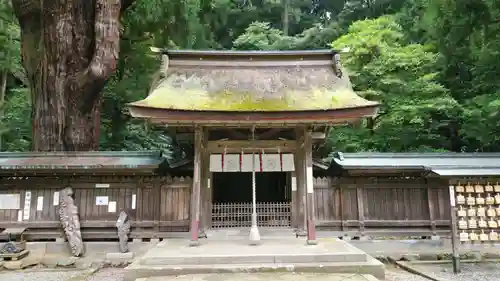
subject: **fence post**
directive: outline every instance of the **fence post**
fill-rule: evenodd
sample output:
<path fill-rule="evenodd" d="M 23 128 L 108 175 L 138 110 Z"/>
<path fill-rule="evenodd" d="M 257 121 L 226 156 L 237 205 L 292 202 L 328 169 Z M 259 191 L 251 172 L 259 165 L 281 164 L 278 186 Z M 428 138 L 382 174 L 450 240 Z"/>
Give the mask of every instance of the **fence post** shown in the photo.
<path fill-rule="evenodd" d="M 358 211 L 358 215 L 359 227 L 360 235 L 363 236 L 365 235 L 365 224 L 364 219 L 365 221 L 364 212 L 364 198 L 363 193 L 364 191 L 362 187 L 356 187 L 357 203 Z"/>
<path fill-rule="evenodd" d="M 434 240 L 440 239 L 439 238 L 437 235 L 437 230 L 435 216 L 435 211 L 434 202 L 432 194 L 432 189 L 431 185 L 426 187 L 427 191 L 428 204 L 429 212 L 429 219 L 431 224 L 432 238 Z"/>

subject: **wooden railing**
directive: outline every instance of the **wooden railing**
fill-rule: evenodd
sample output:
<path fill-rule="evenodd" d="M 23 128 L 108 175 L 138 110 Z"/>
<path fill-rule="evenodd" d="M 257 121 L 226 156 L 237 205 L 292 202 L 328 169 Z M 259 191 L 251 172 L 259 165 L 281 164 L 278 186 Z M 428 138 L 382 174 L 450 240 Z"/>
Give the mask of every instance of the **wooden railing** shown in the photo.
<path fill-rule="evenodd" d="M 216 203 L 212 205 L 212 228 L 251 227 L 252 203 L 248 202 L 249 203 Z M 291 209 L 291 202 L 260 202 L 256 204 L 257 214 L 257 225 L 260 227 L 290 227 Z"/>

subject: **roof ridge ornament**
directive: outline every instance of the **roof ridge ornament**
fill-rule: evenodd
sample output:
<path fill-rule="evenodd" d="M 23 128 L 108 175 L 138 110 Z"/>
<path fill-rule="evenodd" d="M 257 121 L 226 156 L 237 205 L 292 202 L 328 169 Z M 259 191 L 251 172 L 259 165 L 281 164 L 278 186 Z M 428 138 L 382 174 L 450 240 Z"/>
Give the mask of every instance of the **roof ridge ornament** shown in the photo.
<path fill-rule="evenodd" d="M 341 61 L 340 54 L 336 53 L 333 57 L 333 68 L 335 73 L 338 78 L 342 78 L 343 75 L 342 70 L 342 66 Z"/>
<path fill-rule="evenodd" d="M 162 57 L 161 65 L 159 71 L 158 71 L 154 74 L 148 95 L 152 93 L 165 77 L 167 77 L 167 73 L 169 65 L 169 58 L 168 54 L 164 53 L 161 57 Z M 161 49 L 154 47 L 150 47 L 150 50 L 155 53 L 161 53 L 162 51 Z"/>
<path fill-rule="evenodd" d="M 160 68 L 161 74 L 161 78 L 165 78 L 167 75 L 167 73 L 169 65 L 169 56 L 167 54 L 163 54 L 162 56 L 161 69 Z"/>

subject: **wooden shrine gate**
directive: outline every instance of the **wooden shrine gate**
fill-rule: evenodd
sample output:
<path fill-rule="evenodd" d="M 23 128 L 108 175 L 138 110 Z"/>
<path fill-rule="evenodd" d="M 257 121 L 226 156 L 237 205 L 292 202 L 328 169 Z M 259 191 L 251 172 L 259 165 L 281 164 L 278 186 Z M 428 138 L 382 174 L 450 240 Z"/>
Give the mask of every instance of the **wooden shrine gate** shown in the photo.
<path fill-rule="evenodd" d="M 292 199 L 291 192 L 293 179 L 290 175 L 294 169 L 293 154 L 288 153 L 286 154 L 279 153 L 269 154 L 260 153 L 254 155 L 255 163 L 252 163 L 252 154 L 212 154 L 210 157 L 210 172 L 215 173 L 227 173 L 231 172 L 240 174 L 252 172 L 252 167 L 254 164 L 256 173 L 271 172 L 286 172 L 286 185 L 280 187 L 284 187 L 284 191 L 277 200 L 260 200 L 256 202 L 257 225 L 259 227 L 287 228 L 291 227 L 292 210 Z M 212 201 L 212 228 L 246 228 L 251 227 L 252 207 L 252 197 L 241 200 L 220 202 Z M 258 186 L 257 194 L 279 187 L 265 181 L 265 186 Z M 237 187 L 243 187 L 244 177 L 237 181 L 234 192 L 243 192 Z M 213 189 L 217 188 L 217 183 L 212 180 Z M 262 182 L 257 181 L 256 185 L 262 184 Z"/>

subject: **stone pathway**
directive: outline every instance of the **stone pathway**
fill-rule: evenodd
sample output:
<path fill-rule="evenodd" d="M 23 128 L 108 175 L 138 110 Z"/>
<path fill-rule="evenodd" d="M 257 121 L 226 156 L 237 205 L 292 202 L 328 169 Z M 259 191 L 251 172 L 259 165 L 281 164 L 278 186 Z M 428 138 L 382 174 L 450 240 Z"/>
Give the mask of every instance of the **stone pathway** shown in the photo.
<path fill-rule="evenodd" d="M 238 281 L 242 280 L 251 281 L 306 281 L 310 280 L 321 281 L 377 281 L 379 280 L 371 276 L 356 274 L 331 274 L 309 273 L 237 273 L 233 274 L 202 274 L 188 275 L 164 277 L 154 277 L 137 279 L 136 281 L 168 281 L 172 280 L 179 281 Z"/>
<path fill-rule="evenodd" d="M 306 281 L 310 280 L 321 281 L 367 281 L 367 279 L 359 275 L 349 274 L 345 275 L 341 275 L 305 273 L 300 274 L 290 273 L 253 273 L 249 274 L 212 274 L 171 276 L 145 279 L 148 281 L 239 281 L 243 280 L 248 281 Z M 0 272 L 0 280 L 17 281 L 124 281 L 123 269 L 117 268 L 105 268 L 89 276 L 86 275 L 87 271 L 78 270 L 64 271 L 43 271 L 39 272 L 31 271 L 14 271 Z M 499 280 L 500 272 L 500 264 L 463 264 L 463 272 L 457 276 L 453 274 L 449 265 L 418 265 L 419 269 L 431 274 L 435 277 L 448 281 L 495 281 Z M 387 268 L 385 281 L 428 281 L 427 279 L 407 272 L 403 270 L 388 266 Z"/>

